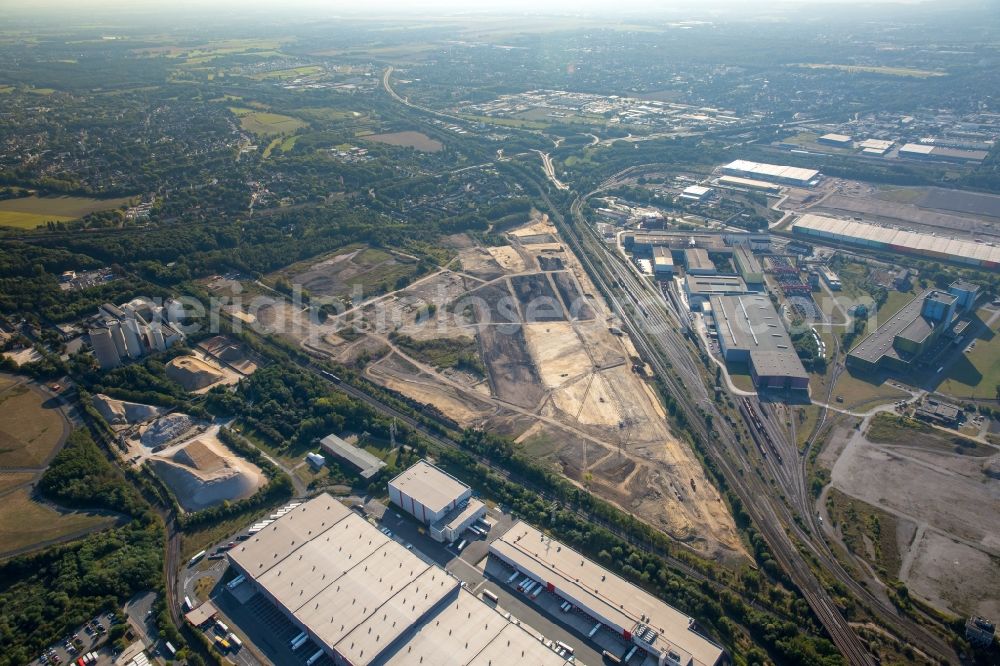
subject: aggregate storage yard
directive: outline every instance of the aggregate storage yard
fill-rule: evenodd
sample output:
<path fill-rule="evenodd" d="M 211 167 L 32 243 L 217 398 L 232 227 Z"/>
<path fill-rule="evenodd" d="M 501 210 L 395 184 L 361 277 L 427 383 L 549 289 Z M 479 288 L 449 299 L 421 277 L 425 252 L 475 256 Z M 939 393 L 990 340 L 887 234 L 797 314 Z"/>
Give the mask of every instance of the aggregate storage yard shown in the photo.
<path fill-rule="evenodd" d="M 721 557 L 741 556 L 743 552 L 731 517 L 688 446 L 678 441 L 667 427 L 665 415 L 628 338 L 612 333 L 613 321 L 605 303 L 593 297 L 594 289 L 574 256 L 562 244 L 555 227 L 544 217 L 535 217 L 532 222 L 508 234 L 509 245 L 484 248 L 459 235 L 452 239 L 460 259 L 455 270 L 440 270 L 423 277 L 401 291 L 387 293 L 322 324 L 303 322 L 282 330 L 287 337 L 343 362 L 352 362 L 362 349 L 369 357 L 365 372 L 372 380 L 429 405 L 462 426 L 483 426 L 515 438 L 528 452 L 560 469 L 566 476 L 706 554 Z M 447 344 L 473 353 L 482 371 L 445 361 L 426 349 Z"/>

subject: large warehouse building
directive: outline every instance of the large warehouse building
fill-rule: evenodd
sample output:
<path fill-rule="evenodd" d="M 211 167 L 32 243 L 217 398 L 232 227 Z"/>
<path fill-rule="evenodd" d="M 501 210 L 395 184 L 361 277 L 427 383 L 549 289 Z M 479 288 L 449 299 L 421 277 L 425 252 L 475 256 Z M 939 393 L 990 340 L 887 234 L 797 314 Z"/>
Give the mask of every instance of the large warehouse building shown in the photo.
<path fill-rule="evenodd" d="M 1000 248 L 988 244 L 952 239 L 877 225 L 810 214 L 805 214 L 793 223 L 792 230 L 797 236 L 848 244 L 888 252 L 902 253 L 965 264 L 993 270 L 1000 268 Z"/>
<path fill-rule="evenodd" d="M 391 480 L 388 485 L 389 498 L 392 502 L 428 526 L 431 537 L 442 542 L 454 541 L 460 534 L 477 520 L 485 516 L 486 508 L 482 502 L 471 497 L 471 488 L 454 477 L 426 461 L 421 460 Z"/>
<path fill-rule="evenodd" d="M 881 368 L 904 372 L 920 362 L 921 357 L 944 335 L 948 335 L 959 313 L 974 307 L 978 291 L 978 286 L 960 281 L 951 285 L 948 291 L 929 289 L 912 300 L 849 351 L 846 362 L 849 367 L 863 371 L 871 371 Z"/>
<path fill-rule="evenodd" d="M 820 176 L 819 172 L 815 170 L 796 167 L 755 162 L 744 160 L 736 160 L 721 167 L 721 172 L 727 175 L 756 180 L 796 186 L 812 186 Z"/>
<path fill-rule="evenodd" d="M 722 648 L 695 631 L 693 619 L 565 545 L 551 539 L 524 522 L 517 521 L 505 535 L 490 545 L 489 552 L 509 569 L 542 583 L 548 591 L 568 601 L 602 625 L 649 655 L 661 665 L 680 666 L 715 666 L 723 661 L 724 653 Z"/>
<path fill-rule="evenodd" d="M 321 653 L 338 665 L 396 664 L 401 665 L 455 664 L 481 666 L 514 663 L 566 666 L 567 661 L 545 646 L 534 633 L 514 619 L 507 618 L 461 587 L 458 580 L 436 565 L 427 563 L 328 495 L 322 494 L 285 515 L 227 553 L 231 564 L 320 648 Z"/>
<path fill-rule="evenodd" d="M 767 296 L 756 294 L 744 295 L 714 296 L 710 298 L 712 314 L 715 321 L 720 349 L 726 362 L 748 363 L 754 384 L 758 389 L 770 389 L 808 391 L 809 377 L 778 314 Z"/>

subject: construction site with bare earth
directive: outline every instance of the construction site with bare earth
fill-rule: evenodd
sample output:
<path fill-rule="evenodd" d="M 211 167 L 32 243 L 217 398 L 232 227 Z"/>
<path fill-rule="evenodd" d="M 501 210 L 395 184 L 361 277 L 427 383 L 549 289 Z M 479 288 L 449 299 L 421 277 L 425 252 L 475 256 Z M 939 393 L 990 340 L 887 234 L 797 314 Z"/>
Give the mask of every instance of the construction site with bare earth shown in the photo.
<path fill-rule="evenodd" d="M 663 406 L 650 381 L 650 373 L 604 301 L 598 296 L 583 269 L 546 216 L 535 214 L 530 222 L 505 234 L 506 244 L 486 247 L 462 233 L 447 239 L 457 259 L 399 289 L 356 304 L 321 323 L 314 317 L 295 316 L 294 305 L 278 297 L 253 313 L 262 326 L 336 362 L 363 366 L 365 375 L 375 382 L 419 402 L 462 427 L 481 428 L 513 438 L 533 459 L 547 462 L 572 481 L 610 501 L 708 557 L 740 560 L 745 554 L 730 513 L 688 444 L 671 433 Z M 335 265 L 324 257 L 305 270 L 315 282 L 319 266 Z M 331 290 L 344 294 L 353 284 L 327 284 Z"/>

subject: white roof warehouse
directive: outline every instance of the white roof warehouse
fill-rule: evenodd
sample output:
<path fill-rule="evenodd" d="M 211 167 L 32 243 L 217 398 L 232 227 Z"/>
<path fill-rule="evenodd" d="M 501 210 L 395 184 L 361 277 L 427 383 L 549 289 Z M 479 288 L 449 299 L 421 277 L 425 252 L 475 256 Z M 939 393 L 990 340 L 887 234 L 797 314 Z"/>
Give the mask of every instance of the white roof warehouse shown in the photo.
<path fill-rule="evenodd" d="M 512 568 L 546 584 L 549 590 L 554 592 L 658 659 L 660 664 L 678 664 L 682 666 L 714 666 L 723 660 L 723 648 L 692 630 L 693 619 L 565 545 L 551 539 L 526 523 L 518 521 L 505 535 L 490 545 L 490 553 Z"/>
<path fill-rule="evenodd" d="M 446 664 L 486 666 L 504 663 L 495 655 L 521 653 L 520 663 L 564 665 L 566 661 L 547 648 L 522 625 L 515 624 L 459 586 L 459 582 L 440 567 L 425 562 L 328 495 L 323 494 L 299 506 L 227 553 L 231 563 L 338 664 Z"/>

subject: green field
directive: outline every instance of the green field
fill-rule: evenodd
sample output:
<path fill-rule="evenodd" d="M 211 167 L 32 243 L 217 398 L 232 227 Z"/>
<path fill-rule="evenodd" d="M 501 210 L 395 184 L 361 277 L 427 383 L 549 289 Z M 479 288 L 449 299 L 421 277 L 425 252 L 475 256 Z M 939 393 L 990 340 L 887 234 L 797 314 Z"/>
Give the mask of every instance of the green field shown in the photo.
<path fill-rule="evenodd" d="M 258 80 L 275 79 L 292 79 L 322 72 L 323 68 L 319 66 L 311 65 L 273 71 L 259 74 L 251 77 Z"/>
<path fill-rule="evenodd" d="M 64 434 L 64 423 L 62 413 L 54 407 L 45 403 L 43 395 L 22 385 L 7 390 L 0 395 L 0 468 L 27 468 L 43 466 L 61 442 Z"/>
<path fill-rule="evenodd" d="M 826 505 L 832 525 L 840 530 L 845 544 L 854 553 L 874 566 L 884 579 L 894 579 L 898 575 L 902 560 L 897 539 L 897 519 L 892 515 L 866 503 L 848 496 L 835 489 L 831 489 L 827 499 Z"/>
<path fill-rule="evenodd" d="M 330 107 L 305 107 L 307 108 L 297 109 L 296 113 L 311 119 L 335 122 L 344 120 L 361 118 L 364 114 L 356 111 L 352 111 Z"/>
<path fill-rule="evenodd" d="M 29 229 L 42 225 L 49 221 L 68 221 L 80 218 L 90 213 L 118 208 L 129 202 L 131 198 L 99 199 L 94 198 L 65 196 L 57 197 L 45 197 L 31 196 L 0 201 L 0 226 L 5 226 Z"/>
<path fill-rule="evenodd" d="M 3 496 L 3 509 L 0 513 L 0 556 L 71 537 L 110 526 L 115 522 L 115 518 L 88 513 L 57 509 L 33 499 L 30 495 L 28 488 L 21 488 Z"/>
<path fill-rule="evenodd" d="M 372 135 L 364 137 L 368 140 L 395 146 L 408 147 L 424 152 L 438 152 L 443 148 L 443 144 L 439 141 L 433 139 L 422 133 L 413 131 L 404 131 L 400 132 L 388 133 Z"/>
<path fill-rule="evenodd" d="M 952 364 L 944 381 L 938 386 L 938 390 L 958 398 L 987 399 L 995 399 L 997 395 L 997 387 L 1000 383 L 1000 335 L 984 327 L 977 337 L 975 346 L 971 352 L 964 353 L 964 358 Z"/>
<path fill-rule="evenodd" d="M 898 67 L 868 66 L 863 66 L 840 64 L 826 64 L 804 63 L 796 66 L 812 69 L 830 69 L 844 71 L 850 73 L 866 73 L 908 77 L 923 78 L 945 76 L 947 72 Z"/>
<path fill-rule="evenodd" d="M 992 456 L 995 452 L 994 448 L 971 439 L 943 431 L 919 420 L 887 413 L 878 413 L 871 421 L 865 437 L 871 442 L 912 447 L 942 452 L 949 452 L 972 456 L 985 457 Z"/>
<path fill-rule="evenodd" d="M 239 118 L 242 128 L 258 136 L 270 136 L 288 134 L 308 125 L 305 122 L 294 117 L 242 107 L 230 107 L 230 111 Z"/>

